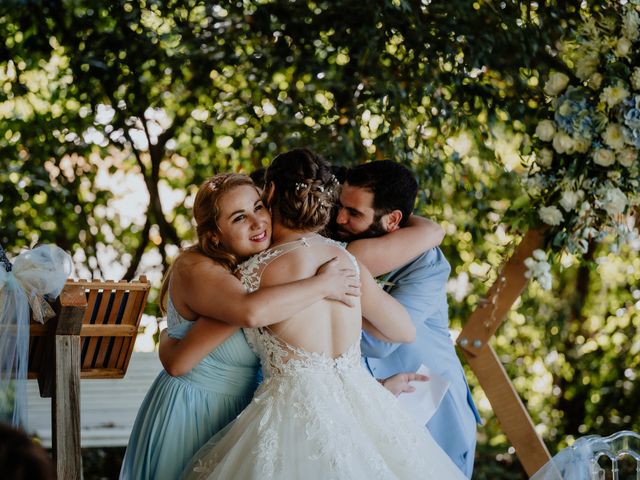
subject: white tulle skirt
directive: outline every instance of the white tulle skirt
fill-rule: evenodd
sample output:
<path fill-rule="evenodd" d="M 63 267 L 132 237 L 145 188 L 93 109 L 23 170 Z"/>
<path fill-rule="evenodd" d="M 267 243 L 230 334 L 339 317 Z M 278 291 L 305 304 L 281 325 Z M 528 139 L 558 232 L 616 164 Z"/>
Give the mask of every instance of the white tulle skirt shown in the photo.
<path fill-rule="evenodd" d="M 452 480 L 466 478 L 427 432 L 399 407 L 396 398 L 371 377 L 361 366 L 350 361 L 342 365 L 338 362 L 324 369 L 300 369 L 294 374 L 274 374 L 258 388 L 252 403 L 224 431 L 217 435 L 199 451 L 183 473 L 185 479 L 284 479 L 326 480 L 330 479 L 367 480 L 373 479 Z"/>

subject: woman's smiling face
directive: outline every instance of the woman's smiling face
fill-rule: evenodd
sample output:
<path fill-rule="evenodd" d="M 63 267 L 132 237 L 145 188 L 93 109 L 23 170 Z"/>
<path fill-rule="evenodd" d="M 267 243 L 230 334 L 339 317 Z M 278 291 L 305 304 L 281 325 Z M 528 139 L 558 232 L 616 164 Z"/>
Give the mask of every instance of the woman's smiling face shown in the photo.
<path fill-rule="evenodd" d="M 266 249 L 270 245 L 271 237 L 271 216 L 263 204 L 256 187 L 248 185 L 241 185 L 227 192 L 220 200 L 220 213 L 216 222 L 220 231 L 216 236 L 221 245 L 229 252 L 241 258 L 249 257 Z"/>

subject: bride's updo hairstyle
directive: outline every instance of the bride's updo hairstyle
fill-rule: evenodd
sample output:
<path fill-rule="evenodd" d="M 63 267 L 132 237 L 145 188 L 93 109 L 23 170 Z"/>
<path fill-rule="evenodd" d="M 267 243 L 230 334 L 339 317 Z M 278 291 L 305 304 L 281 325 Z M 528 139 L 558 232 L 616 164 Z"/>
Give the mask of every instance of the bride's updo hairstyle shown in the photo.
<path fill-rule="evenodd" d="M 221 173 L 207 179 L 199 188 L 195 198 L 193 209 L 193 215 L 196 225 L 197 243 L 185 249 L 185 251 L 195 251 L 203 254 L 230 271 L 234 270 L 238 260 L 234 254 L 226 250 L 224 246 L 218 242 L 215 236 L 219 231 L 217 221 L 221 211 L 221 201 L 228 192 L 240 186 L 255 186 L 251 178 L 245 175 L 234 173 Z M 166 299 L 170 275 L 172 268 L 170 266 L 163 280 L 160 293 L 160 302 L 161 310 L 166 314 Z"/>
<path fill-rule="evenodd" d="M 302 148 L 289 151 L 276 156 L 265 172 L 265 193 L 271 193 L 271 183 L 275 189 L 269 198 L 269 206 L 273 212 L 278 214 L 280 221 L 285 227 L 296 230 L 318 230 L 323 228 L 329 221 L 332 209 L 338 193 L 338 183 L 331 171 L 330 164 L 317 154 L 310 150 Z"/>

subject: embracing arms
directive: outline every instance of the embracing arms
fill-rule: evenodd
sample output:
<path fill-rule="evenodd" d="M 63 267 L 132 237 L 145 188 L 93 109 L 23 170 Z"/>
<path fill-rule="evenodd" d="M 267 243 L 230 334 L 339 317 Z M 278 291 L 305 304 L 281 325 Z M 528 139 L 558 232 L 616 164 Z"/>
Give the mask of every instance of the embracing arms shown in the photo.
<path fill-rule="evenodd" d="M 394 231 L 379 237 L 356 240 L 348 244 L 347 249 L 362 263 L 366 266 L 374 277 L 385 274 L 404 265 L 422 253 L 440 245 L 444 237 L 444 230 L 436 223 L 420 216 L 412 215 L 409 219 L 407 225 Z"/>
<path fill-rule="evenodd" d="M 354 297 L 359 296 L 359 284 L 353 270 L 337 268 L 336 261 L 332 260 L 318 270 L 315 276 L 294 282 L 274 286 L 247 293 L 240 281 L 228 271 L 219 265 L 208 260 L 193 263 L 187 271 L 180 269 L 174 272 L 176 278 L 172 280 L 172 294 L 181 298 L 185 307 L 193 313 L 192 318 L 197 316 L 215 318 L 231 325 L 253 328 L 273 324 L 288 318 L 319 300 L 328 298 L 340 301 L 350 306 L 354 305 Z"/>
<path fill-rule="evenodd" d="M 446 288 L 450 267 L 442 253 L 438 249 L 429 252 L 418 260 L 406 266 L 401 273 L 392 278 L 393 282 L 389 289 L 394 298 L 404 306 L 411 317 L 414 325 L 438 325 L 444 330 L 448 329 L 448 319 L 446 297 Z M 393 353 L 402 344 L 385 341 L 365 331 L 363 333 L 361 345 L 363 355 L 367 357 L 383 358 Z"/>
<path fill-rule="evenodd" d="M 361 301 L 364 330 L 379 339 L 388 342 L 396 342 L 407 343 L 415 341 L 416 329 L 407 311 L 400 303 L 379 287 L 365 266 L 361 265 L 361 282 L 362 296 Z"/>
<path fill-rule="evenodd" d="M 198 311 L 199 317 L 184 338 L 180 340 L 170 338 L 165 330 L 161 333 L 159 352 L 160 359 L 165 369 L 170 375 L 177 376 L 187 373 L 208 354 L 236 332 L 243 323 L 235 324 L 223 322 L 215 318 L 226 318 L 236 315 L 235 320 L 241 322 L 245 320 L 244 315 L 249 315 L 248 320 L 254 319 L 256 323 L 249 322 L 249 326 L 260 326 L 281 321 L 323 298 L 329 298 L 340 301 L 351 306 L 359 294 L 359 286 L 353 270 L 340 268 L 334 259 L 321 266 L 313 277 L 282 285 L 267 287 L 251 293 L 247 293 L 239 280 L 228 272 L 219 279 L 221 283 L 205 283 L 206 291 L 189 290 L 188 301 L 195 295 L 206 295 L 209 301 L 201 302 L 196 299 L 188 303 L 189 309 L 202 308 L 202 313 Z M 232 302 L 237 305 L 225 305 Z M 224 285 L 225 281 L 232 285 Z"/>
<path fill-rule="evenodd" d="M 166 329 L 161 332 L 159 348 L 159 357 L 164 368 L 171 376 L 178 376 L 186 374 L 193 368 L 208 354 L 240 329 L 236 326 L 230 325 L 208 317 L 199 317 L 184 338 L 180 340 L 170 338 Z"/>

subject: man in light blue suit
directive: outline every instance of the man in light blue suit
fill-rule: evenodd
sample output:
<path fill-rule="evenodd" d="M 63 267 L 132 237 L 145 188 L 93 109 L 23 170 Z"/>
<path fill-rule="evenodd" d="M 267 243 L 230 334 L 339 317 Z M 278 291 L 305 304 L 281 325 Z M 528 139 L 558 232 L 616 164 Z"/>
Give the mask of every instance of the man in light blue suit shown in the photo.
<path fill-rule="evenodd" d="M 363 331 L 361 346 L 365 364 L 375 378 L 385 378 L 400 372 L 415 372 L 423 363 L 434 373 L 448 379 L 450 386 L 438 409 L 426 425 L 435 440 L 469 478 L 472 474 L 476 441 L 476 425 L 480 420 L 450 334 L 446 293 L 446 285 L 451 269 L 449 264 L 439 248 L 433 248 L 385 277 L 387 291 L 408 309 L 416 328 L 416 340 L 409 344 L 386 343 Z M 340 198 L 340 207 L 335 220 L 336 236 L 345 241 L 379 236 L 403 227 L 412 212 L 417 192 L 417 183 L 408 168 L 389 160 L 382 160 L 356 166 L 346 172 Z"/>

